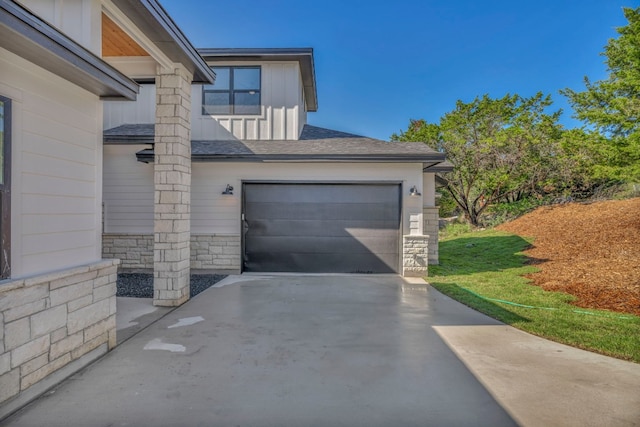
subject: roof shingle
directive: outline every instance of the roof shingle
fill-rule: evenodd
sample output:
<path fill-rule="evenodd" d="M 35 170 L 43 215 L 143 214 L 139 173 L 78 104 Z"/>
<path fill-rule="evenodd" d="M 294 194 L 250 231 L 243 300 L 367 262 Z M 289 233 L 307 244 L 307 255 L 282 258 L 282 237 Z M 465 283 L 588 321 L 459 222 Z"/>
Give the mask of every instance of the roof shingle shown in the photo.
<path fill-rule="evenodd" d="M 389 142 L 305 124 L 299 140 L 232 140 L 192 141 L 192 160 L 197 161 L 340 161 L 363 162 L 423 162 L 426 168 L 445 162 L 444 154 L 436 151 L 424 144 L 415 142 Z M 153 124 L 124 125 L 105 131 L 105 143 L 152 143 L 154 128 Z M 137 153 L 138 160 L 146 162 L 153 161 L 153 149 L 146 149 Z"/>

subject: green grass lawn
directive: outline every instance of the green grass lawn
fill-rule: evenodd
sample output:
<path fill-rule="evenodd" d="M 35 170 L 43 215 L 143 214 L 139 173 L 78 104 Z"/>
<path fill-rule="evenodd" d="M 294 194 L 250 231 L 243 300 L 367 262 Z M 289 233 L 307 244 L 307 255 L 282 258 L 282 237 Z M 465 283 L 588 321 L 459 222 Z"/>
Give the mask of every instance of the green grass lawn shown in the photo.
<path fill-rule="evenodd" d="M 477 310 L 514 327 L 548 339 L 611 356 L 640 363 L 640 317 L 632 315 L 600 310 L 583 309 L 570 304 L 576 297 L 567 294 L 545 291 L 531 283 L 521 275 L 537 271 L 535 267 L 526 265 L 527 258 L 522 252 L 531 242 L 512 234 L 491 230 L 458 234 L 445 238 L 440 241 L 440 265 L 429 267 L 428 282 L 441 292 Z"/>

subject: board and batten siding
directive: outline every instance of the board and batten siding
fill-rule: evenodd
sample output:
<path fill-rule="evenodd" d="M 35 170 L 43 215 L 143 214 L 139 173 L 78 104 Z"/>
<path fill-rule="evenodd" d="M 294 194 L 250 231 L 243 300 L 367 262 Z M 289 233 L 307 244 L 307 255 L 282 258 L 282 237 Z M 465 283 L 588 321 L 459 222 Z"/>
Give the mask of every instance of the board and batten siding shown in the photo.
<path fill-rule="evenodd" d="M 240 235 L 240 222 L 242 181 L 327 182 L 363 182 L 370 181 L 403 183 L 403 234 L 410 234 L 411 215 L 422 215 L 422 197 L 408 197 L 408 189 L 415 184 L 422 192 L 422 164 L 391 164 L 299 163 L 192 163 L 191 216 L 191 234 Z M 153 233 L 153 166 L 137 162 L 134 154 L 145 146 L 115 146 L 105 146 L 104 200 L 105 206 L 105 233 L 144 234 Z M 221 195 L 227 184 L 234 186 L 233 196 Z"/>
<path fill-rule="evenodd" d="M 16 0 L 21 4 L 74 40 L 97 55 L 101 57 L 101 26 L 95 24 L 101 22 L 101 18 L 102 8 L 100 0 L 52 0 L 48 1 L 36 0 Z"/>
<path fill-rule="evenodd" d="M 307 122 L 307 114 L 306 103 L 303 85 L 302 79 L 299 79 L 299 84 L 298 82 L 299 87 L 298 110 L 298 138 L 302 131 L 304 126 Z"/>
<path fill-rule="evenodd" d="M 21 277 L 98 261 L 101 257 L 101 218 L 100 213 L 102 162 L 102 103 L 96 96 L 9 52 L 0 48 L 0 94 L 12 99 L 13 117 L 12 148 L 12 185 L 11 208 L 12 232 L 12 278 Z"/>
<path fill-rule="evenodd" d="M 207 115 L 202 115 L 202 93 L 200 85 L 195 85 L 192 94 L 192 140 L 222 140 L 235 138 L 245 140 L 297 140 L 299 136 L 299 123 L 300 117 L 299 110 L 305 108 L 301 102 L 302 94 L 301 78 L 298 64 L 294 62 L 288 63 L 276 62 L 278 63 L 241 63 L 232 65 L 261 65 L 261 113 L 257 115 L 218 115 L 214 117 Z"/>
<path fill-rule="evenodd" d="M 110 129 L 125 124 L 155 124 L 156 88 L 154 84 L 144 84 L 139 86 L 140 90 L 136 101 L 109 101 L 104 103 L 104 129 Z"/>
<path fill-rule="evenodd" d="M 202 114 L 202 85 L 192 85 L 191 139 L 196 140 L 227 140 L 232 139 L 255 140 L 297 140 L 302 128 L 306 122 L 306 114 L 302 89 L 302 82 L 297 62 L 286 63 L 279 62 L 243 63 L 233 65 L 261 65 L 261 113 L 257 115 L 221 115 L 211 116 Z M 116 101 L 105 103 L 104 110 L 104 128 L 109 129 L 125 124 L 155 123 L 155 85 L 142 85 L 137 101 Z"/>

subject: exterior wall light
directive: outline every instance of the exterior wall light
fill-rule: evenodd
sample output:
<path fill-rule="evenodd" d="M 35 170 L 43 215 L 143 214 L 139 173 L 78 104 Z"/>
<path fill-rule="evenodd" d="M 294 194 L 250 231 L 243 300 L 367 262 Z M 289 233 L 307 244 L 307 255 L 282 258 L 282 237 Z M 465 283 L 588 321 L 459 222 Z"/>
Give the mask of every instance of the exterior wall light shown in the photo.
<path fill-rule="evenodd" d="M 229 184 L 227 184 L 225 190 L 221 193 L 224 195 L 233 195 L 233 186 L 232 186 Z"/>
<path fill-rule="evenodd" d="M 418 190 L 415 185 L 410 189 L 410 196 L 421 196 L 421 194 Z"/>

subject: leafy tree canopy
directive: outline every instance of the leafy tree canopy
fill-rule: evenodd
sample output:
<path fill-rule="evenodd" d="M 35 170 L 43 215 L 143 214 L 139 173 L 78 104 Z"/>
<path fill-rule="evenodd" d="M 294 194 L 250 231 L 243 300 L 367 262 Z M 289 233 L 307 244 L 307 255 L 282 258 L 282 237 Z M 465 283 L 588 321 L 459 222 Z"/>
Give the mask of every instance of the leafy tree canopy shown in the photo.
<path fill-rule="evenodd" d="M 607 138 L 600 142 L 606 145 L 598 150 L 603 155 L 599 170 L 614 179 L 636 181 L 640 180 L 640 7 L 635 9 L 625 8 L 624 13 L 629 25 L 616 29 L 620 36 L 616 39 L 610 39 L 602 54 L 606 59 L 608 78 L 600 81 L 593 82 L 585 76 L 586 91 L 579 92 L 566 88 L 561 93 L 567 96 L 576 113 L 576 118 L 584 121 Z"/>
<path fill-rule="evenodd" d="M 507 95 L 498 99 L 490 98 L 487 94 L 468 103 L 458 101 L 454 110 L 444 115 L 437 124 L 419 120 L 411 120 L 407 130 L 391 137 L 394 140 L 423 142 L 435 149 L 446 153 L 447 159 L 453 163 L 454 171 L 443 175 L 445 187 L 469 221 L 474 225 L 478 225 L 480 216 L 490 204 L 502 200 L 516 200 L 538 192 L 555 169 L 550 164 L 556 162 L 562 130 L 558 122 L 560 111 L 549 114 L 544 111 L 551 105 L 550 97 L 539 93 L 529 98 L 524 98 L 518 95 Z"/>

